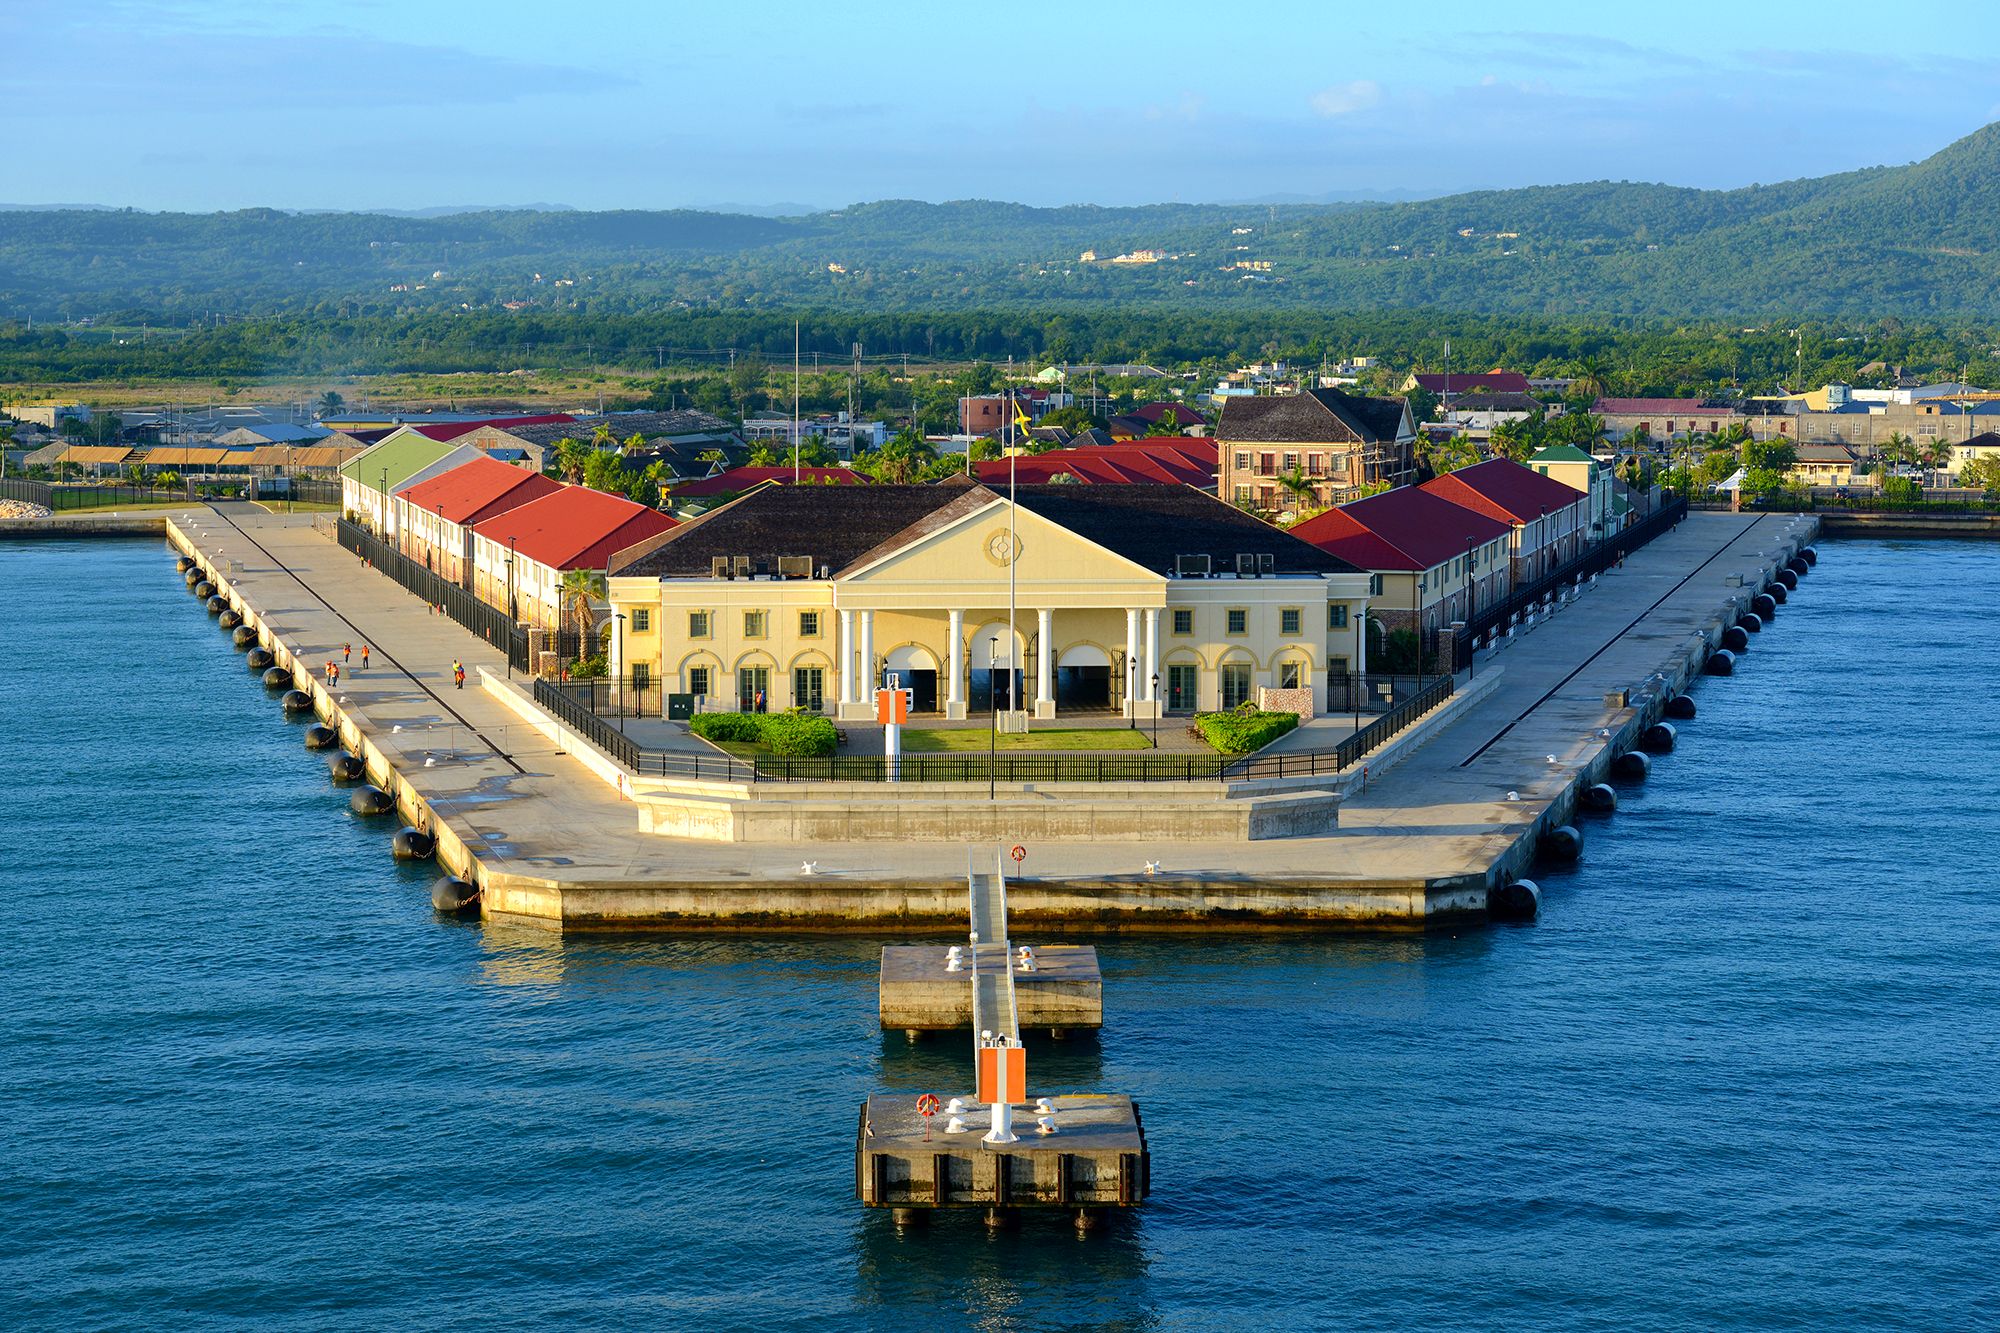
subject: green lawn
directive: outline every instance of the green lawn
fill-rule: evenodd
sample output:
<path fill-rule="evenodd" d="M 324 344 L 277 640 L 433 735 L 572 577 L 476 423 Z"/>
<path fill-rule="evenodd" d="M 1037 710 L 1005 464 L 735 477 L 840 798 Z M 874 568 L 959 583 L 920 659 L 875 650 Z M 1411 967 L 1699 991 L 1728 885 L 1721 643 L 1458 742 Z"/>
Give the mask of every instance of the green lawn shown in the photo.
<path fill-rule="evenodd" d="M 128 512 L 167 509 L 185 509 L 199 507 L 184 500 L 169 501 L 108 503 L 100 505 L 57 508 L 54 512 L 56 517 L 76 515 Z"/>
<path fill-rule="evenodd" d="M 1002 752 L 1090 752 L 1146 750 L 1151 748 L 1146 731 L 1124 728 L 1048 728 L 1021 734 L 1000 734 L 997 739 L 997 749 Z M 905 753 L 986 752 L 992 743 L 988 729 L 927 729 L 905 728 L 902 738 Z"/>
<path fill-rule="evenodd" d="M 340 504 L 303 501 L 268 500 L 252 502 L 272 513 L 302 513 L 339 512 L 341 508 Z"/>

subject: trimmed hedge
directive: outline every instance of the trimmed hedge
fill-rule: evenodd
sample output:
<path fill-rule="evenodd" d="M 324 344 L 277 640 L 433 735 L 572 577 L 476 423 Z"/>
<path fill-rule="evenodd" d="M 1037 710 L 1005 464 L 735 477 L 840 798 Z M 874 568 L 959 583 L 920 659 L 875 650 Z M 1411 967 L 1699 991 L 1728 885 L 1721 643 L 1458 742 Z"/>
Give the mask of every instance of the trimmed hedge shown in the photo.
<path fill-rule="evenodd" d="M 1297 727 L 1300 719 L 1295 713 L 1261 711 L 1246 703 L 1233 711 L 1195 715 L 1193 725 L 1198 734 L 1218 752 L 1230 755 L 1245 754 L 1259 749 Z"/>
<path fill-rule="evenodd" d="M 837 748 L 837 732 L 832 722 L 823 716 L 796 712 L 771 714 L 733 713 L 698 714 L 690 720 L 690 731 L 712 742 L 763 744 L 773 755 L 789 757 L 820 757 L 833 755 Z"/>

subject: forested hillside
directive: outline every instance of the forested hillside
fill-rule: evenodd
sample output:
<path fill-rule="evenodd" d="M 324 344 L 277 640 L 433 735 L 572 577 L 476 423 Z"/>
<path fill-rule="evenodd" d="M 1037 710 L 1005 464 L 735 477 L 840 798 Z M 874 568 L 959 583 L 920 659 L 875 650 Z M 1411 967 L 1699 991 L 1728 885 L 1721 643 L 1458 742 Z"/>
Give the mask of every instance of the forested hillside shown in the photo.
<path fill-rule="evenodd" d="M 1989 126 L 1920 163 L 1723 192 L 1612 182 L 1477 193 L 1397 205 L 1166 205 L 1122 209 L 887 201 L 791 219 L 681 212 L 500 211 L 427 217 L 251 211 L 206 215 L 73 210 L 0 212 L 0 319 L 112 319 L 185 325 L 206 315 L 305 314 L 340 317 L 475 311 L 641 315 L 676 308 L 761 312 L 796 307 L 858 312 L 1165 307 L 1216 312 L 1422 308 L 1463 312 L 1626 315 L 1654 318 L 1989 315 L 2000 278 L 2000 126 Z M 1109 263 L 1114 255 L 1157 251 L 1158 262 Z"/>

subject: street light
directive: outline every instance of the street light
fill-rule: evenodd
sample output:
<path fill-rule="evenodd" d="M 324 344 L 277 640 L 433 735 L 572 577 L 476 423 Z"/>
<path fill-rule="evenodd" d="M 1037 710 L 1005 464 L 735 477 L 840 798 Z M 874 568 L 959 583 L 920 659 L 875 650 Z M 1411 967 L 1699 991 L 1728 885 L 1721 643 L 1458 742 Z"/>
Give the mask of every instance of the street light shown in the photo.
<path fill-rule="evenodd" d="M 989 800 L 997 799 L 997 726 L 998 700 L 996 676 L 998 636 L 989 637 Z"/>
<path fill-rule="evenodd" d="M 1151 677 L 1151 694 L 1154 707 L 1150 715 L 1151 725 L 1151 747 L 1157 750 L 1157 739 L 1160 704 L 1158 691 L 1159 685 L 1159 674 L 1155 671 Z"/>
<path fill-rule="evenodd" d="M 624 675 L 627 671 L 623 646 L 623 636 L 626 613 L 614 611 L 614 618 L 617 622 L 617 647 L 618 675 L 614 675 L 613 683 L 618 692 L 620 729 L 622 734 L 624 730 L 625 701 Z"/>
<path fill-rule="evenodd" d="M 1126 711 L 1128 715 L 1128 729 L 1136 729 L 1136 687 L 1137 659 L 1128 657 L 1128 686 L 1126 698 Z"/>

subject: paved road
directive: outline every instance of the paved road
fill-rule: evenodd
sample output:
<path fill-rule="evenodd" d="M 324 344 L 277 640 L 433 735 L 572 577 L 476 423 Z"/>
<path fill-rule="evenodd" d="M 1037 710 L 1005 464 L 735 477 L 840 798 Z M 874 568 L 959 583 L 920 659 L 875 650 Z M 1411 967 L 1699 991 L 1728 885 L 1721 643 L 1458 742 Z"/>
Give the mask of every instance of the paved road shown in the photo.
<path fill-rule="evenodd" d="M 965 849 L 957 844 L 744 845 L 684 842 L 638 833 L 634 808 L 474 686 L 451 688 L 451 660 L 504 672 L 505 656 L 338 547 L 305 516 L 276 516 L 246 505 L 225 507 L 201 525 L 197 545 L 236 563 L 231 579 L 315 663 L 350 641 L 376 647 L 376 666 L 343 677 L 349 709 L 380 745 L 405 756 L 403 771 L 495 870 L 599 882 L 690 883 L 796 881 L 803 851 L 831 874 L 868 882 L 964 883 Z M 1603 698 L 1611 688 L 1641 686 L 1734 593 L 1728 575 L 1751 576 L 1800 520 L 1702 513 L 1640 551 L 1569 608 L 1476 668 L 1504 672 L 1499 688 L 1442 735 L 1346 805 L 1338 833 L 1322 838 L 1233 843 L 1049 845 L 1030 849 L 1026 879 L 1135 875 L 1148 860 L 1177 875 L 1249 876 L 1272 881 L 1398 883 L 1481 871 L 1541 812 L 1542 798 L 1564 786 L 1613 715 Z M 1803 601 L 1783 615 L 1810 614 L 1810 583 Z"/>

